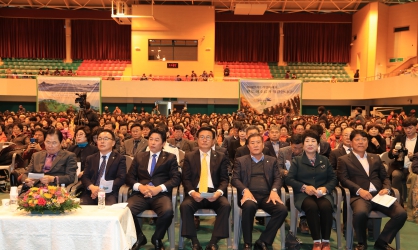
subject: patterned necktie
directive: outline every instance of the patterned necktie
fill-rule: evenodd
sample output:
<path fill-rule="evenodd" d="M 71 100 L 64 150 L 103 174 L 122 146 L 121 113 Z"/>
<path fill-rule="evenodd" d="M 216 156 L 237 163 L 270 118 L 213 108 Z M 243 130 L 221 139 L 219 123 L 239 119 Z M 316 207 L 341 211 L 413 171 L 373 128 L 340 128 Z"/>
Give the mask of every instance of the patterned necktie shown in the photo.
<path fill-rule="evenodd" d="M 44 166 L 44 173 L 46 173 L 50 171 L 52 166 L 52 163 L 54 159 L 55 155 L 53 155 L 49 154 L 46 158 Z"/>
<path fill-rule="evenodd" d="M 315 160 L 314 159 L 310 159 L 310 161 L 313 167 L 314 165 L 315 167 Z"/>
<path fill-rule="evenodd" d="M 95 184 L 95 186 L 99 186 L 100 185 L 100 181 L 104 173 L 104 171 L 106 167 L 106 156 L 102 156 L 102 160 L 103 159 L 99 169 L 99 171 Z"/>
<path fill-rule="evenodd" d="M 201 171 L 200 178 L 199 191 L 200 193 L 204 193 L 208 192 L 208 168 L 206 158 L 207 154 L 205 152 L 203 155 L 203 158 L 201 162 Z"/>
<path fill-rule="evenodd" d="M 157 154 L 154 154 L 153 153 L 152 158 L 153 156 L 151 164 L 150 176 L 152 177 L 156 164 L 156 158 Z M 150 186 L 154 186 L 152 182 L 149 183 Z"/>

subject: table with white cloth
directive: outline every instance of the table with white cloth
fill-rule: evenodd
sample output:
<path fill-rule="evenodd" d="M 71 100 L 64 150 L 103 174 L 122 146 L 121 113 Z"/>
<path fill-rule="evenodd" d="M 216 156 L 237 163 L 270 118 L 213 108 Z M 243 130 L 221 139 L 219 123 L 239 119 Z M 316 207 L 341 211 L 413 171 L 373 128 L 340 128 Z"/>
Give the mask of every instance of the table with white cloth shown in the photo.
<path fill-rule="evenodd" d="M 6 209 L 0 208 L 0 249 L 27 250 L 77 250 L 81 249 L 106 250 L 128 250 L 133 246 L 136 241 L 136 233 L 132 214 L 128 207 L 115 209 L 108 206 L 104 209 L 98 209 L 98 206 L 86 206 L 82 205 L 80 209 L 62 214 L 49 215 L 34 215 L 28 212 L 20 210 L 13 212 Z"/>

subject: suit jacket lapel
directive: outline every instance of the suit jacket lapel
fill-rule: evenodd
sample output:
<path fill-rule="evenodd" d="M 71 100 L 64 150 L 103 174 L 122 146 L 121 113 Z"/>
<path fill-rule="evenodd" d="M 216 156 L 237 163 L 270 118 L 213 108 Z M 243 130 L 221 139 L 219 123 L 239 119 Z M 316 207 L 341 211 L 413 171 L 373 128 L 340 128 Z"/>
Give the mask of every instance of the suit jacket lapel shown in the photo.
<path fill-rule="evenodd" d="M 271 178 L 272 177 L 270 173 L 271 173 L 271 162 L 269 160 L 265 160 L 264 158 L 263 166 L 265 177 L 267 181 L 267 183 L 270 187 L 272 185 Z"/>
<path fill-rule="evenodd" d="M 350 158 L 354 166 L 355 166 L 368 176 L 368 172 L 367 174 L 363 167 L 359 160 L 357 158 L 352 151 L 350 154 Z M 369 163 L 369 169 L 370 167 L 370 161 Z"/>
<path fill-rule="evenodd" d="M 154 169 L 154 174 L 155 172 L 156 170 L 157 172 L 158 167 L 164 162 L 166 157 L 166 153 L 165 151 L 161 151 L 160 155 L 159 156 Z"/>
<path fill-rule="evenodd" d="M 194 157 L 194 162 L 196 162 L 195 169 L 196 167 L 197 172 L 197 176 L 199 179 L 198 178 L 197 183 L 199 182 L 201 173 L 201 163 L 200 154 L 200 150 L 196 150 L 196 151 L 193 157 Z M 196 185 L 197 187 L 197 184 Z"/>
<path fill-rule="evenodd" d="M 246 175 L 247 180 L 247 184 L 250 184 L 251 177 L 252 171 L 252 166 L 251 168 L 252 160 L 250 155 L 246 155 L 248 156 L 245 158 L 245 162 L 246 161 L 244 165 L 248 167 L 246 167 L 246 171 L 247 177 Z"/>
<path fill-rule="evenodd" d="M 142 165 L 145 169 L 145 171 L 148 175 L 149 176 L 151 177 L 148 170 L 148 165 L 151 152 L 149 150 L 146 158 L 145 156 L 142 160 Z"/>
<path fill-rule="evenodd" d="M 110 156 L 109 154 L 109 160 L 108 158 L 106 166 L 106 170 L 105 177 L 106 175 L 109 171 L 111 165 L 112 165 L 115 158 L 115 153 L 113 152 L 111 152 Z"/>
<path fill-rule="evenodd" d="M 211 150 L 210 165 L 210 169 L 211 175 L 212 177 L 215 173 L 216 169 L 217 159 L 219 158 L 217 154 L 214 150 Z"/>
<path fill-rule="evenodd" d="M 367 158 L 369 165 L 369 171 L 368 175 L 370 178 L 370 173 L 372 173 L 372 169 L 374 166 L 373 161 L 374 163 L 374 157 L 369 154 L 368 153 Z"/>
<path fill-rule="evenodd" d="M 57 155 L 54 159 L 51 165 L 51 171 L 52 169 L 62 157 L 63 151 L 61 150 L 59 151 L 58 151 Z"/>

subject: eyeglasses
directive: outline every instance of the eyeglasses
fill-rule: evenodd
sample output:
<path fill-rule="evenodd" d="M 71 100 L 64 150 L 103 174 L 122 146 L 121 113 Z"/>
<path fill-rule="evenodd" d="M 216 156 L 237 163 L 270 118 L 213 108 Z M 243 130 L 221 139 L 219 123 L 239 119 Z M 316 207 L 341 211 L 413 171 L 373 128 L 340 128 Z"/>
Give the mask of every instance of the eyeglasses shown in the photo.
<path fill-rule="evenodd" d="M 205 140 L 210 140 L 213 138 L 210 136 L 200 136 L 199 139 L 203 141 L 203 140 L 207 139 Z"/>
<path fill-rule="evenodd" d="M 105 141 L 105 142 L 113 140 L 112 138 L 104 137 L 105 138 L 99 137 L 98 136 L 97 141 Z"/>
<path fill-rule="evenodd" d="M 55 141 L 53 142 L 49 141 L 45 141 L 45 144 L 48 145 L 56 146 L 60 143 Z"/>

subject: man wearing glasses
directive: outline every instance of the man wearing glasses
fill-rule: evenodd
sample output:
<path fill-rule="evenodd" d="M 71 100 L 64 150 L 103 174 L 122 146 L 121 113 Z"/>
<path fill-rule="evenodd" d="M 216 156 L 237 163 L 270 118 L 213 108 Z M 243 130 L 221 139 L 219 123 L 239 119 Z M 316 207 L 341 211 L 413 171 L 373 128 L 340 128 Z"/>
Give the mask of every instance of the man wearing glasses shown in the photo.
<path fill-rule="evenodd" d="M 199 150 L 192 151 L 185 155 L 182 171 L 182 181 L 186 195 L 184 200 L 180 206 L 181 218 L 183 223 L 181 235 L 192 240 L 192 250 L 201 250 L 202 248 L 197 237 L 194 221 L 194 214 L 198 209 L 207 208 L 215 210 L 217 215 L 209 244 L 204 248 L 207 250 L 218 250 L 217 242 L 221 239 L 229 237 L 228 224 L 231 207 L 226 197 L 229 178 L 228 177 L 228 167 L 229 161 L 225 154 L 211 149 L 215 138 L 215 132 L 209 127 L 201 127 L 197 132 Z"/>
<path fill-rule="evenodd" d="M 52 128 L 46 133 L 45 146 L 46 151 L 41 151 L 33 154 L 26 173 L 22 177 L 22 181 L 26 187 L 49 185 L 58 185 L 63 184 L 68 185 L 74 182 L 77 168 L 76 157 L 74 153 L 62 150 L 61 145 L 63 138 L 62 134 L 59 130 Z M 44 173 L 44 176 L 38 180 L 28 178 L 29 173 Z"/>
<path fill-rule="evenodd" d="M 162 150 L 166 140 L 166 131 L 156 128 L 150 131 L 148 141 L 149 151 L 145 152 L 139 152 L 135 154 L 132 164 L 127 175 L 126 182 L 128 186 L 133 188 L 132 196 L 128 200 L 128 205 L 134 218 L 140 213 L 146 210 L 153 210 L 158 216 L 155 231 L 151 239 L 151 241 L 156 250 L 165 249 L 161 241 L 170 225 L 174 216 L 173 205 L 171 201 L 172 189 L 180 184 L 181 178 L 178 169 L 178 163 L 175 155 Z M 147 243 L 147 240 L 141 229 L 141 227 L 137 219 L 134 219 L 137 237 L 137 241 L 131 250 L 136 250 Z"/>
<path fill-rule="evenodd" d="M 104 129 L 98 136 L 97 141 L 99 152 L 91 155 L 86 158 L 84 173 L 81 179 L 82 183 L 86 190 L 85 191 L 81 198 L 81 204 L 86 205 L 97 205 L 99 199 L 97 199 L 100 186 L 105 186 L 105 182 L 113 181 L 112 190 L 105 189 L 106 194 L 105 203 L 107 205 L 112 205 L 117 203 L 119 188 L 125 183 L 126 171 L 126 158 L 118 152 L 111 150 L 115 144 L 115 136 L 113 131 Z"/>

